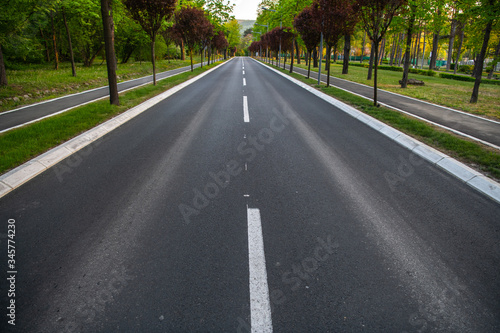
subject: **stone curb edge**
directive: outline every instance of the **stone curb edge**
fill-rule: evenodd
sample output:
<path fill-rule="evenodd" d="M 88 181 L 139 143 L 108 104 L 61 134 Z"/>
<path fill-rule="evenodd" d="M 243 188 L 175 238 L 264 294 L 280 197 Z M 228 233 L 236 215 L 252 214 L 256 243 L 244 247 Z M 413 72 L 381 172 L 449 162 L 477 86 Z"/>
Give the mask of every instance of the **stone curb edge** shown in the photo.
<path fill-rule="evenodd" d="M 232 60 L 230 59 L 221 64 L 196 76 L 132 108 L 109 120 L 50 150 L 42 154 L 6 173 L 0 176 L 0 199 L 7 194 L 56 164 L 102 137 L 143 112 L 205 76 Z"/>
<path fill-rule="evenodd" d="M 471 168 L 451 157 L 411 137 L 368 115 L 294 78 L 264 64 L 254 59 L 251 59 L 282 76 L 355 118 L 391 139 L 432 164 L 437 166 L 498 203 L 500 203 L 500 184 L 488 178 L 481 173 Z"/>

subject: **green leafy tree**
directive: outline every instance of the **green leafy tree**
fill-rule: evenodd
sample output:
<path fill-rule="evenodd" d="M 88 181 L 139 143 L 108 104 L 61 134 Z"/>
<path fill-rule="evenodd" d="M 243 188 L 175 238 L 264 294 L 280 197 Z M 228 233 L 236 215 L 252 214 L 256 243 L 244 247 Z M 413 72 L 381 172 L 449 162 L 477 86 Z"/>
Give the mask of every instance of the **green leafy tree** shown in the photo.
<path fill-rule="evenodd" d="M 101 0 L 101 9 L 103 28 L 104 33 L 106 58 L 110 96 L 110 103 L 114 105 L 119 105 L 119 98 L 117 85 L 116 68 L 115 54 L 114 47 L 114 27 L 112 7 L 112 0 Z"/>
<path fill-rule="evenodd" d="M 361 13 L 361 21 L 372 43 L 374 58 L 374 104 L 376 106 L 378 105 L 377 98 L 377 85 L 378 63 L 378 52 L 379 44 L 384 37 L 389 27 L 394 16 L 396 16 L 401 6 L 405 4 L 405 0 L 360 0 L 359 4 L 361 8 L 360 15 Z"/>
<path fill-rule="evenodd" d="M 478 15 L 482 20 L 485 24 L 482 46 L 475 66 L 475 82 L 470 101 L 470 103 L 477 103 L 479 92 L 479 88 L 481 81 L 482 76 L 483 66 L 490 37 L 491 32 L 495 23 L 499 20 L 500 16 L 500 0 L 486 0 L 480 2 L 476 8 L 480 14 Z"/>

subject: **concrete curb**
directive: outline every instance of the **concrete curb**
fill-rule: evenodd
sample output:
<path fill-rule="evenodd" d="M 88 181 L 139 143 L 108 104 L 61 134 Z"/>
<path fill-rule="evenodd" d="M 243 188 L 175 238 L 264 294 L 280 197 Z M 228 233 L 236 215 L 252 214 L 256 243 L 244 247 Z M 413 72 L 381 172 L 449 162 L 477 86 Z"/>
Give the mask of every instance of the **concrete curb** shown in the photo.
<path fill-rule="evenodd" d="M 33 159 L 14 169 L 0 176 L 0 198 L 7 194 L 56 164 L 97 140 L 143 112 L 205 76 L 223 65 L 228 63 L 231 59 L 219 65 L 152 98 L 95 127 Z"/>
<path fill-rule="evenodd" d="M 478 191 L 489 197 L 500 204 L 500 184 L 490 179 L 453 158 L 415 139 L 352 107 L 294 78 L 264 64 L 254 59 L 253 60 L 296 84 L 320 98 L 376 130 L 422 158 L 442 169 Z"/>

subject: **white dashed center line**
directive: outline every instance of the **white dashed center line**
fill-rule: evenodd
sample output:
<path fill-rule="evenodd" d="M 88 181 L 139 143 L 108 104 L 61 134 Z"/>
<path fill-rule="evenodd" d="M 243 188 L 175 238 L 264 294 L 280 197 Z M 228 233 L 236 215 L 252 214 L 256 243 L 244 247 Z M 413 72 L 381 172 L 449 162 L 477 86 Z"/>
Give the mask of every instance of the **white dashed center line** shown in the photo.
<path fill-rule="evenodd" d="M 262 231 L 261 218 L 259 209 L 253 208 L 247 208 L 248 230 L 249 264 L 249 270 L 250 304 L 251 332 L 273 332 L 269 292 L 267 278 L 267 273 L 265 260 L 263 236 Z"/>
<path fill-rule="evenodd" d="M 249 117 L 249 113 L 248 104 L 247 96 L 243 96 L 243 104 L 244 118 L 244 122 L 248 123 L 250 121 Z"/>

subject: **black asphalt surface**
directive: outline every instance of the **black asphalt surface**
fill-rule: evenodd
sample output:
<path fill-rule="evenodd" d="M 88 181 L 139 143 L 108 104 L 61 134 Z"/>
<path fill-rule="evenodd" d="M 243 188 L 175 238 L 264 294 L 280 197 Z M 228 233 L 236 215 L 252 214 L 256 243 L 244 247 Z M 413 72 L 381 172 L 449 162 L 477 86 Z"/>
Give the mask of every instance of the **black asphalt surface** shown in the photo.
<path fill-rule="evenodd" d="M 249 58 L 236 58 L 177 93 L 0 199 L 1 232 L 6 233 L 9 219 L 15 220 L 16 274 L 15 289 L 16 327 L 8 324 L 7 239 L 3 233 L 1 248 L 2 332 L 250 332 L 249 252 L 247 207 L 260 209 L 268 281 L 272 308 L 272 327 L 277 332 L 500 332 L 500 206 L 443 171 L 423 161 L 384 136 Z M 243 95 L 248 97 L 250 123 L 243 122 Z"/>
<path fill-rule="evenodd" d="M 76 94 L 66 96 L 25 107 L 20 108 L 12 112 L 6 112 L 0 113 L 0 132 L 49 115 L 93 101 L 104 97 L 109 96 L 109 86 L 99 88 Z M 151 74 L 150 76 L 140 78 L 119 83 L 118 88 L 119 92 L 134 88 L 144 84 L 153 82 L 153 78 Z M 157 73 L 157 80 L 163 79 L 190 70 L 190 66 L 179 68 L 173 70 Z M 195 69 L 201 65 L 199 63 L 194 65 Z"/>
<path fill-rule="evenodd" d="M 466 113 L 462 113 L 454 111 L 448 108 L 424 102 L 397 94 L 395 94 L 378 89 L 378 98 L 379 102 L 436 123 L 458 131 L 500 147 L 500 122 L 496 121 L 492 121 L 479 117 L 472 116 Z M 330 85 L 373 99 L 373 88 L 371 87 L 330 76 Z M 294 72 L 305 75 L 307 75 L 307 70 L 294 66 Z M 317 80 L 318 74 L 317 68 L 311 70 L 310 76 Z M 322 81 L 326 83 L 327 77 L 322 69 Z M 289 70 L 289 65 L 284 66 Z M 446 90 L 441 93 L 446 94 Z"/>

